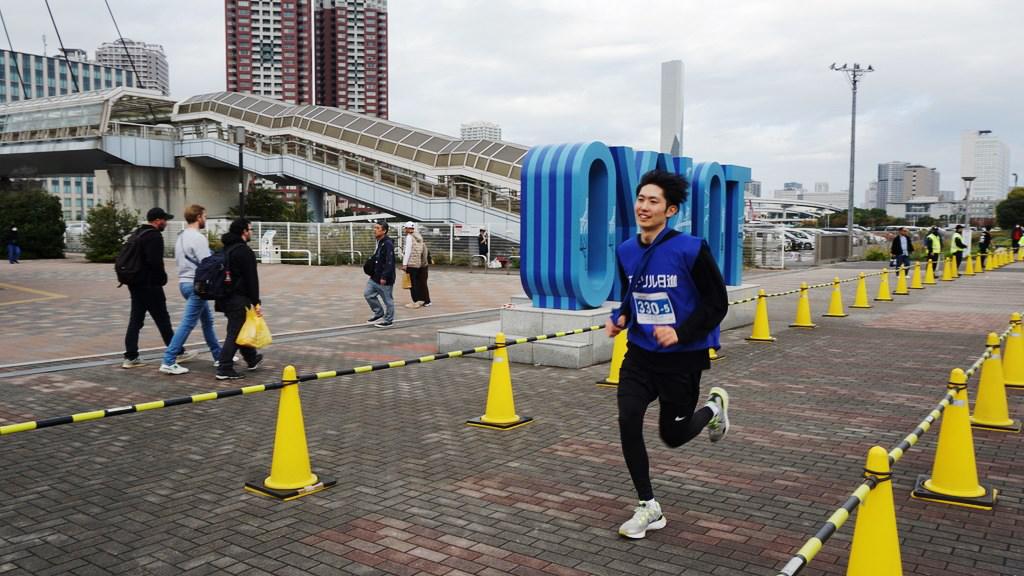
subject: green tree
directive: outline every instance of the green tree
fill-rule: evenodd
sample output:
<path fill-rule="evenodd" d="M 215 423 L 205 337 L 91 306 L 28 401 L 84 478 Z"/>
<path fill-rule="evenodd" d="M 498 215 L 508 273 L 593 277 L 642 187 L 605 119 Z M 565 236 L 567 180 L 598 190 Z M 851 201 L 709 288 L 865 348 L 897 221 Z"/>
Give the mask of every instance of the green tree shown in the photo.
<path fill-rule="evenodd" d="M 1011 189 L 1007 195 L 1007 199 L 1024 198 L 1024 187 L 1018 186 Z"/>
<path fill-rule="evenodd" d="M 939 222 L 934 218 L 930 216 L 926 215 L 921 217 L 916 220 L 916 226 L 925 227 L 929 227 L 937 225 Z"/>
<path fill-rule="evenodd" d="M 87 217 L 88 228 L 83 237 L 83 243 L 86 249 L 85 255 L 87 260 L 94 262 L 114 262 L 124 242 L 124 238 L 137 226 L 138 218 L 137 213 L 124 207 L 120 207 L 112 201 L 96 207 L 91 210 Z"/>
<path fill-rule="evenodd" d="M 19 244 L 22 249 L 22 259 L 42 258 L 63 258 L 65 224 L 60 199 L 46 192 L 36 181 L 13 181 L 6 179 L 0 183 L 0 237 L 4 236 L 14 227 L 18 228 Z"/>
<path fill-rule="evenodd" d="M 277 222 L 286 221 L 285 217 L 288 206 L 280 193 L 273 189 L 258 187 L 245 194 L 245 215 L 247 219 L 269 222 Z M 229 214 L 237 217 L 239 213 L 238 205 L 229 209 Z"/>
<path fill-rule="evenodd" d="M 287 205 L 283 215 L 284 221 L 293 222 L 309 222 L 308 204 L 305 200 L 301 200 L 293 204 Z"/>
<path fill-rule="evenodd" d="M 999 226 L 1004 229 L 1009 229 L 1020 223 L 1024 223 L 1024 197 L 1012 197 L 999 203 L 996 207 L 996 219 Z M 1016 188 L 1015 190 L 1020 189 L 1024 188 Z"/>

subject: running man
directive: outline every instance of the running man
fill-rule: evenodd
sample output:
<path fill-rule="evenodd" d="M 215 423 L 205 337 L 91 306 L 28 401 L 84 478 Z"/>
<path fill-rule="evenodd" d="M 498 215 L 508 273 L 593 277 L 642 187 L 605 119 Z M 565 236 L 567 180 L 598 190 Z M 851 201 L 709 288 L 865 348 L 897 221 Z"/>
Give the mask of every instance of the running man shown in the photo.
<path fill-rule="evenodd" d="M 719 326 L 729 306 L 724 281 L 705 240 L 669 229 L 667 223 L 687 197 L 688 184 L 683 177 L 656 169 L 644 175 L 637 188 L 634 212 L 640 233 L 616 248 L 621 284 L 627 287 L 621 306 L 605 324 L 609 338 L 628 328 L 628 347 L 621 369 L 617 396 L 620 434 L 624 459 L 640 500 L 632 518 L 620 526 L 619 535 L 634 539 L 646 537 L 646 531 L 663 528 L 667 523 L 653 492 L 643 432 L 644 415 L 651 401 L 660 400 L 659 432 L 664 443 L 673 448 L 687 443 L 707 427 L 712 443 L 723 439 L 729 430 L 728 395 L 723 388 L 712 387 L 706 404 L 695 412 L 699 399 L 701 372 L 710 368 L 708 348 L 719 348 Z"/>

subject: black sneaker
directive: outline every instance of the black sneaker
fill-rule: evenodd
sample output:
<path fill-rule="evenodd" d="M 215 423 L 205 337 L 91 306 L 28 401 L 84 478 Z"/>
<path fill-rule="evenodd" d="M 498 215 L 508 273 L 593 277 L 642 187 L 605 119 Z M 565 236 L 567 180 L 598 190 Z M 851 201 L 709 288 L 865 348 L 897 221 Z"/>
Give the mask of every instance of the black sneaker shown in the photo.
<path fill-rule="evenodd" d="M 384 328 L 390 327 L 393 325 L 393 321 L 381 321 L 376 323 L 373 325 L 377 327 Z"/>
<path fill-rule="evenodd" d="M 366 323 L 370 323 L 371 324 L 375 323 L 383 318 L 383 315 L 378 315 L 366 320 Z"/>
<path fill-rule="evenodd" d="M 244 375 L 240 374 L 233 369 L 229 371 L 218 371 L 216 375 L 216 380 L 229 380 L 240 379 L 244 378 Z"/>
<path fill-rule="evenodd" d="M 261 354 L 257 354 L 254 362 L 250 363 L 247 362 L 248 368 L 251 371 L 257 369 L 262 363 L 265 357 Z"/>

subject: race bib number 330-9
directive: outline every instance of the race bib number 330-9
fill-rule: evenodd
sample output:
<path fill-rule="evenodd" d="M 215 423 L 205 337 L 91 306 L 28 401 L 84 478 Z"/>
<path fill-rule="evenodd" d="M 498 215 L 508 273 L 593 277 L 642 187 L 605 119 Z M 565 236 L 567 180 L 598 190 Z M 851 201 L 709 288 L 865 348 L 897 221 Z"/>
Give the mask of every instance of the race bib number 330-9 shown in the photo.
<path fill-rule="evenodd" d="M 675 325 L 676 320 L 672 304 L 666 292 L 646 293 L 641 293 L 633 292 L 633 299 L 636 309 L 636 320 L 639 324 L 652 325 Z"/>

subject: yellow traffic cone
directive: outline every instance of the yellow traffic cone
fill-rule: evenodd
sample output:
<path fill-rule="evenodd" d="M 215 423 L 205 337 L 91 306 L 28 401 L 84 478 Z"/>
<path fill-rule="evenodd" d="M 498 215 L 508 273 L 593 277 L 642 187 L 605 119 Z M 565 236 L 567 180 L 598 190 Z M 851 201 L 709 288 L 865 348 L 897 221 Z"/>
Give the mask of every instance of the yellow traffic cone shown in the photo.
<path fill-rule="evenodd" d="M 775 338 L 771 336 L 767 307 L 767 298 L 764 289 L 759 289 L 755 313 L 755 317 L 751 335 L 746 339 L 750 341 L 767 342 L 774 342 Z"/>
<path fill-rule="evenodd" d="M 994 252 L 989 254 L 987 258 L 986 257 L 985 271 L 991 271 L 995 269 L 996 252 Z"/>
<path fill-rule="evenodd" d="M 833 284 L 833 288 L 829 308 L 826 314 L 822 315 L 825 317 L 843 317 L 847 316 L 844 310 L 842 300 L 842 295 L 839 277 L 834 277 Z"/>
<path fill-rule="evenodd" d="M 715 348 L 708 348 L 709 355 L 709 359 L 713 362 L 724 358 L 724 355 L 718 354 Z"/>
<path fill-rule="evenodd" d="M 1004 384 L 1005 388 L 1024 389 L 1024 337 L 1021 326 L 1021 315 L 1015 312 L 1011 316 L 1012 328 L 1006 339 L 1006 346 L 1002 361 Z"/>
<path fill-rule="evenodd" d="M 809 328 L 813 328 L 817 325 L 811 322 L 811 316 L 809 299 L 808 294 L 808 288 L 806 282 L 801 282 L 800 293 L 797 305 L 795 321 L 789 325 L 790 327 Z"/>
<path fill-rule="evenodd" d="M 975 256 L 975 267 L 974 267 L 976 274 L 980 274 L 984 273 L 984 268 L 982 262 L 982 256 L 980 253 Z"/>
<path fill-rule="evenodd" d="M 920 262 L 915 262 L 913 268 L 913 272 L 911 276 L 911 282 L 909 288 L 912 289 L 924 289 L 921 279 L 921 267 Z"/>
<path fill-rule="evenodd" d="M 295 367 L 289 365 L 283 370 L 282 383 L 286 384 L 281 390 L 279 402 L 274 448 L 270 475 L 261 482 L 246 482 L 245 487 L 246 491 L 283 500 L 291 500 L 323 490 L 334 485 L 337 481 L 323 479 L 312 473 L 310 463 Z"/>
<path fill-rule="evenodd" d="M 884 269 L 881 275 L 879 287 L 875 299 L 877 301 L 892 301 L 893 299 L 890 293 L 889 284 L 889 278 L 888 280 L 889 273 L 888 269 Z"/>
<path fill-rule="evenodd" d="M 905 267 L 901 266 L 898 271 L 897 276 L 897 285 L 895 290 L 893 293 L 896 295 L 908 295 L 909 293 L 906 276 Z"/>
<path fill-rule="evenodd" d="M 935 261 L 928 259 L 926 266 L 927 266 L 926 271 L 925 278 L 923 284 L 928 285 L 936 285 L 935 271 L 934 269 Z"/>
<path fill-rule="evenodd" d="M 974 411 L 971 417 L 971 425 L 976 428 L 1009 432 L 1021 432 L 1021 424 L 1011 419 L 1009 415 L 1000 354 L 1000 339 L 995 333 L 988 333 L 986 344 L 990 356 L 983 362 Z"/>
<path fill-rule="evenodd" d="M 971 276 L 975 275 L 972 256 L 968 254 L 969 255 L 965 255 L 965 259 L 966 263 L 964 275 L 967 276 Z"/>
<path fill-rule="evenodd" d="M 855 300 L 851 308 L 872 308 L 868 300 L 866 284 L 866 275 L 862 272 L 859 273 L 858 282 L 855 294 Z"/>
<path fill-rule="evenodd" d="M 1021 246 L 1021 247 L 1018 252 L 1017 259 L 1019 261 L 1024 261 L 1024 246 Z"/>
<path fill-rule="evenodd" d="M 877 483 L 872 490 L 860 498 L 846 575 L 851 576 L 902 576 L 901 555 L 894 504 L 893 492 L 888 454 L 885 449 L 879 446 L 873 446 L 868 453 L 865 468 L 865 478 L 875 478 Z"/>
<path fill-rule="evenodd" d="M 507 430 L 527 424 L 534 420 L 530 417 L 522 417 L 516 414 L 514 402 L 507 349 L 504 347 L 506 341 L 504 333 L 500 332 L 494 337 L 497 348 L 493 351 L 493 355 L 485 414 L 478 418 L 467 421 L 466 425 L 503 430 Z"/>
<path fill-rule="evenodd" d="M 913 498 L 980 509 L 990 509 L 994 507 L 998 492 L 990 486 L 979 484 L 972 431 L 969 420 L 966 376 L 962 369 L 956 368 L 951 371 L 947 389 L 955 394 L 953 400 L 947 404 L 943 414 L 931 476 L 920 475 L 911 494 Z"/>
<path fill-rule="evenodd" d="M 628 330 L 623 329 L 615 337 L 613 341 L 613 347 L 608 376 L 603 380 L 597 382 L 597 386 L 616 388 L 619 384 L 619 375 L 621 367 L 627 348 L 627 334 Z"/>
<path fill-rule="evenodd" d="M 950 261 L 950 258 L 943 258 L 943 271 L 941 281 L 952 281 L 953 279 L 952 269 Z"/>
<path fill-rule="evenodd" d="M 960 276 L 958 263 L 955 257 L 951 256 L 949 259 L 950 264 L 952 268 L 952 278 L 957 280 Z"/>

